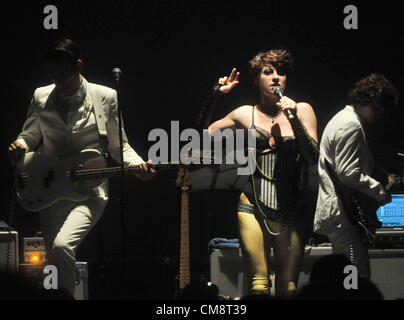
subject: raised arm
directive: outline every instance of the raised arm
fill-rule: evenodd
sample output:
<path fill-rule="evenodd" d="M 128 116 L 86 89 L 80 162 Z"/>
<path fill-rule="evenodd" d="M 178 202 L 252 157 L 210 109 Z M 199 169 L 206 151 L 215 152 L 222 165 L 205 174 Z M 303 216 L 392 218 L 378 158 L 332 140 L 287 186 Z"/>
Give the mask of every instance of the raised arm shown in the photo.
<path fill-rule="evenodd" d="M 237 123 L 235 114 L 236 114 L 237 109 L 227 115 L 223 118 L 214 122 L 208 127 L 209 133 L 210 133 L 217 129 L 220 130 L 224 129 L 229 128 L 233 129 L 237 127 Z"/>
<path fill-rule="evenodd" d="M 225 76 L 220 78 L 217 84 L 212 88 L 211 92 L 202 105 L 198 114 L 197 119 L 197 126 L 200 129 L 206 129 L 211 122 L 217 102 L 217 101 L 220 96 L 229 92 L 239 83 L 238 79 L 240 74 L 234 67 L 229 77 Z"/>

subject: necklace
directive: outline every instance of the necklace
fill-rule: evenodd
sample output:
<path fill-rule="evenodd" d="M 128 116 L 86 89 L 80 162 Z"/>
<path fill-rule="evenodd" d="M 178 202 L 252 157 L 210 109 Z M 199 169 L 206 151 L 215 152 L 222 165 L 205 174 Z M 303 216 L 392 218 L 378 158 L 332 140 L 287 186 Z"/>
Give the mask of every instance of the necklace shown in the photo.
<path fill-rule="evenodd" d="M 278 108 L 277 112 L 275 113 L 277 114 L 271 114 L 261 109 L 264 115 L 268 117 L 270 119 L 272 119 L 272 123 L 274 123 L 275 119 L 279 117 L 281 114 L 282 109 Z"/>

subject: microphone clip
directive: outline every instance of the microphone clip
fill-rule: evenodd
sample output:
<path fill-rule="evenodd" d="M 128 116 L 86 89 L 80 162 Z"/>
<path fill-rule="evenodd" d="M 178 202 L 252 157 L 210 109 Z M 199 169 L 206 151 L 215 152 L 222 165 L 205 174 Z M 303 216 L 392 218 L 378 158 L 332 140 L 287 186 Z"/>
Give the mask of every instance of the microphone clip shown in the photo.
<path fill-rule="evenodd" d="M 117 68 L 114 68 L 112 71 L 112 75 L 114 80 L 116 84 L 116 87 L 119 88 L 119 84 L 122 72 L 121 69 Z"/>

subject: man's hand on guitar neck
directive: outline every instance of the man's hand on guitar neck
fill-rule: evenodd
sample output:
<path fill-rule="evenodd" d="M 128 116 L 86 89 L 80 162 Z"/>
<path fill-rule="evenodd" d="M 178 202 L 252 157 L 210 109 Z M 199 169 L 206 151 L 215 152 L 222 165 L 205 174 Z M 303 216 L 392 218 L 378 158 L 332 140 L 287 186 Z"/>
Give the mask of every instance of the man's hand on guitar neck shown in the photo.
<path fill-rule="evenodd" d="M 148 181 L 152 179 L 156 174 L 156 171 L 151 167 L 152 163 L 151 160 L 147 160 L 149 161 L 143 163 L 139 165 L 141 170 L 142 170 L 141 173 L 136 174 L 136 175 L 140 180 L 144 181 Z"/>
<path fill-rule="evenodd" d="M 386 186 L 384 187 L 388 190 L 390 190 L 394 185 L 402 183 L 402 180 L 400 176 L 396 174 L 389 174 L 387 177 L 388 181 Z"/>
<path fill-rule="evenodd" d="M 11 143 L 8 149 L 8 154 L 12 163 L 14 164 L 17 160 L 19 158 L 23 155 L 25 154 L 26 150 L 25 146 L 20 143 L 21 142 L 15 141 Z"/>
<path fill-rule="evenodd" d="M 387 177 L 387 181 L 388 181 L 387 185 L 383 187 L 386 193 L 386 196 L 383 201 L 378 204 L 381 206 L 386 205 L 392 201 L 392 197 L 389 191 L 392 187 L 392 186 L 396 184 L 400 184 L 402 179 L 397 175 L 395 174 L 388 174 Z"/>

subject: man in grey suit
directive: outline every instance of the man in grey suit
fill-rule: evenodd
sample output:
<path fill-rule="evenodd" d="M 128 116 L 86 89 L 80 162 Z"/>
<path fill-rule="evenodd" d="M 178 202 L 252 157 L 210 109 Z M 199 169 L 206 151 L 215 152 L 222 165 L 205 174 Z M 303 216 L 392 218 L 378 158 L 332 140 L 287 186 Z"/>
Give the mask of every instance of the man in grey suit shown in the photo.
<path fill-rule="evenodd" d="M 108 152 L 116 161 L 120 162 L 120 153 L 117 96 L 116 91 L 107 87 L 90 83 L 81 75 L 83 64 L 77 44 L 69 39 L 60 39 L 47 52 L 47 71 L 54 84 L 36 89 L 30 104 L 28 114 L 21 132 L 8 149 L 13 160 L 24 152 L 39 150 L 48 155 L 62 157 L 74 154 L 86 149 L 98 149 L 102 155 Z M 48 263 L 55 265 L 58 269 L 58 287 L 68 290 L 73 297 L 74 291 L 75 269 L 75 257 L 78 246 L 90 230 L 100 218 L 108 200 L 108 182 L 104 182 L 92 190 L 88 199 L 82 202 L 75 202 L 63 200 L 40 212 L 40 223 L 44 238 L 47 253 Z M 142 171 L 138 176 L 141 180 L 147 180 L 153 177 L 155 171 L 131 148 L 123 129 L 123 149 L 125 166 L 141 165 Z"/>
<path fill-rule="evenodd" d="M 367 139 L 364 124 L 373 124 L 380 120 L 386 113 L 397 106 L 397 92 L 393 85 L 382 74 L 372 74 L 357 82 L 350 94 L 351 104 L 346 106 L 331 119 L 325 128 L 320 142 L 320 154 L 318 166 L 319 178 L 319 189 L 314 224 L 314 231 L 329 237 L 334 254 L 345 254 L 357 268 L 361 277 L 370 278 L 370 267 L 367 247 L 363 244 L 357 228 L 352 222 L 342 199 L 343 194 L 350 195 L 357 190 L 375 200 L 379 205 L 383 205 L 391 201 L 391 197 L 380 182 L 374 179 L 371 175 L 375 167 L 374 160 L 367 144 Z"/>

